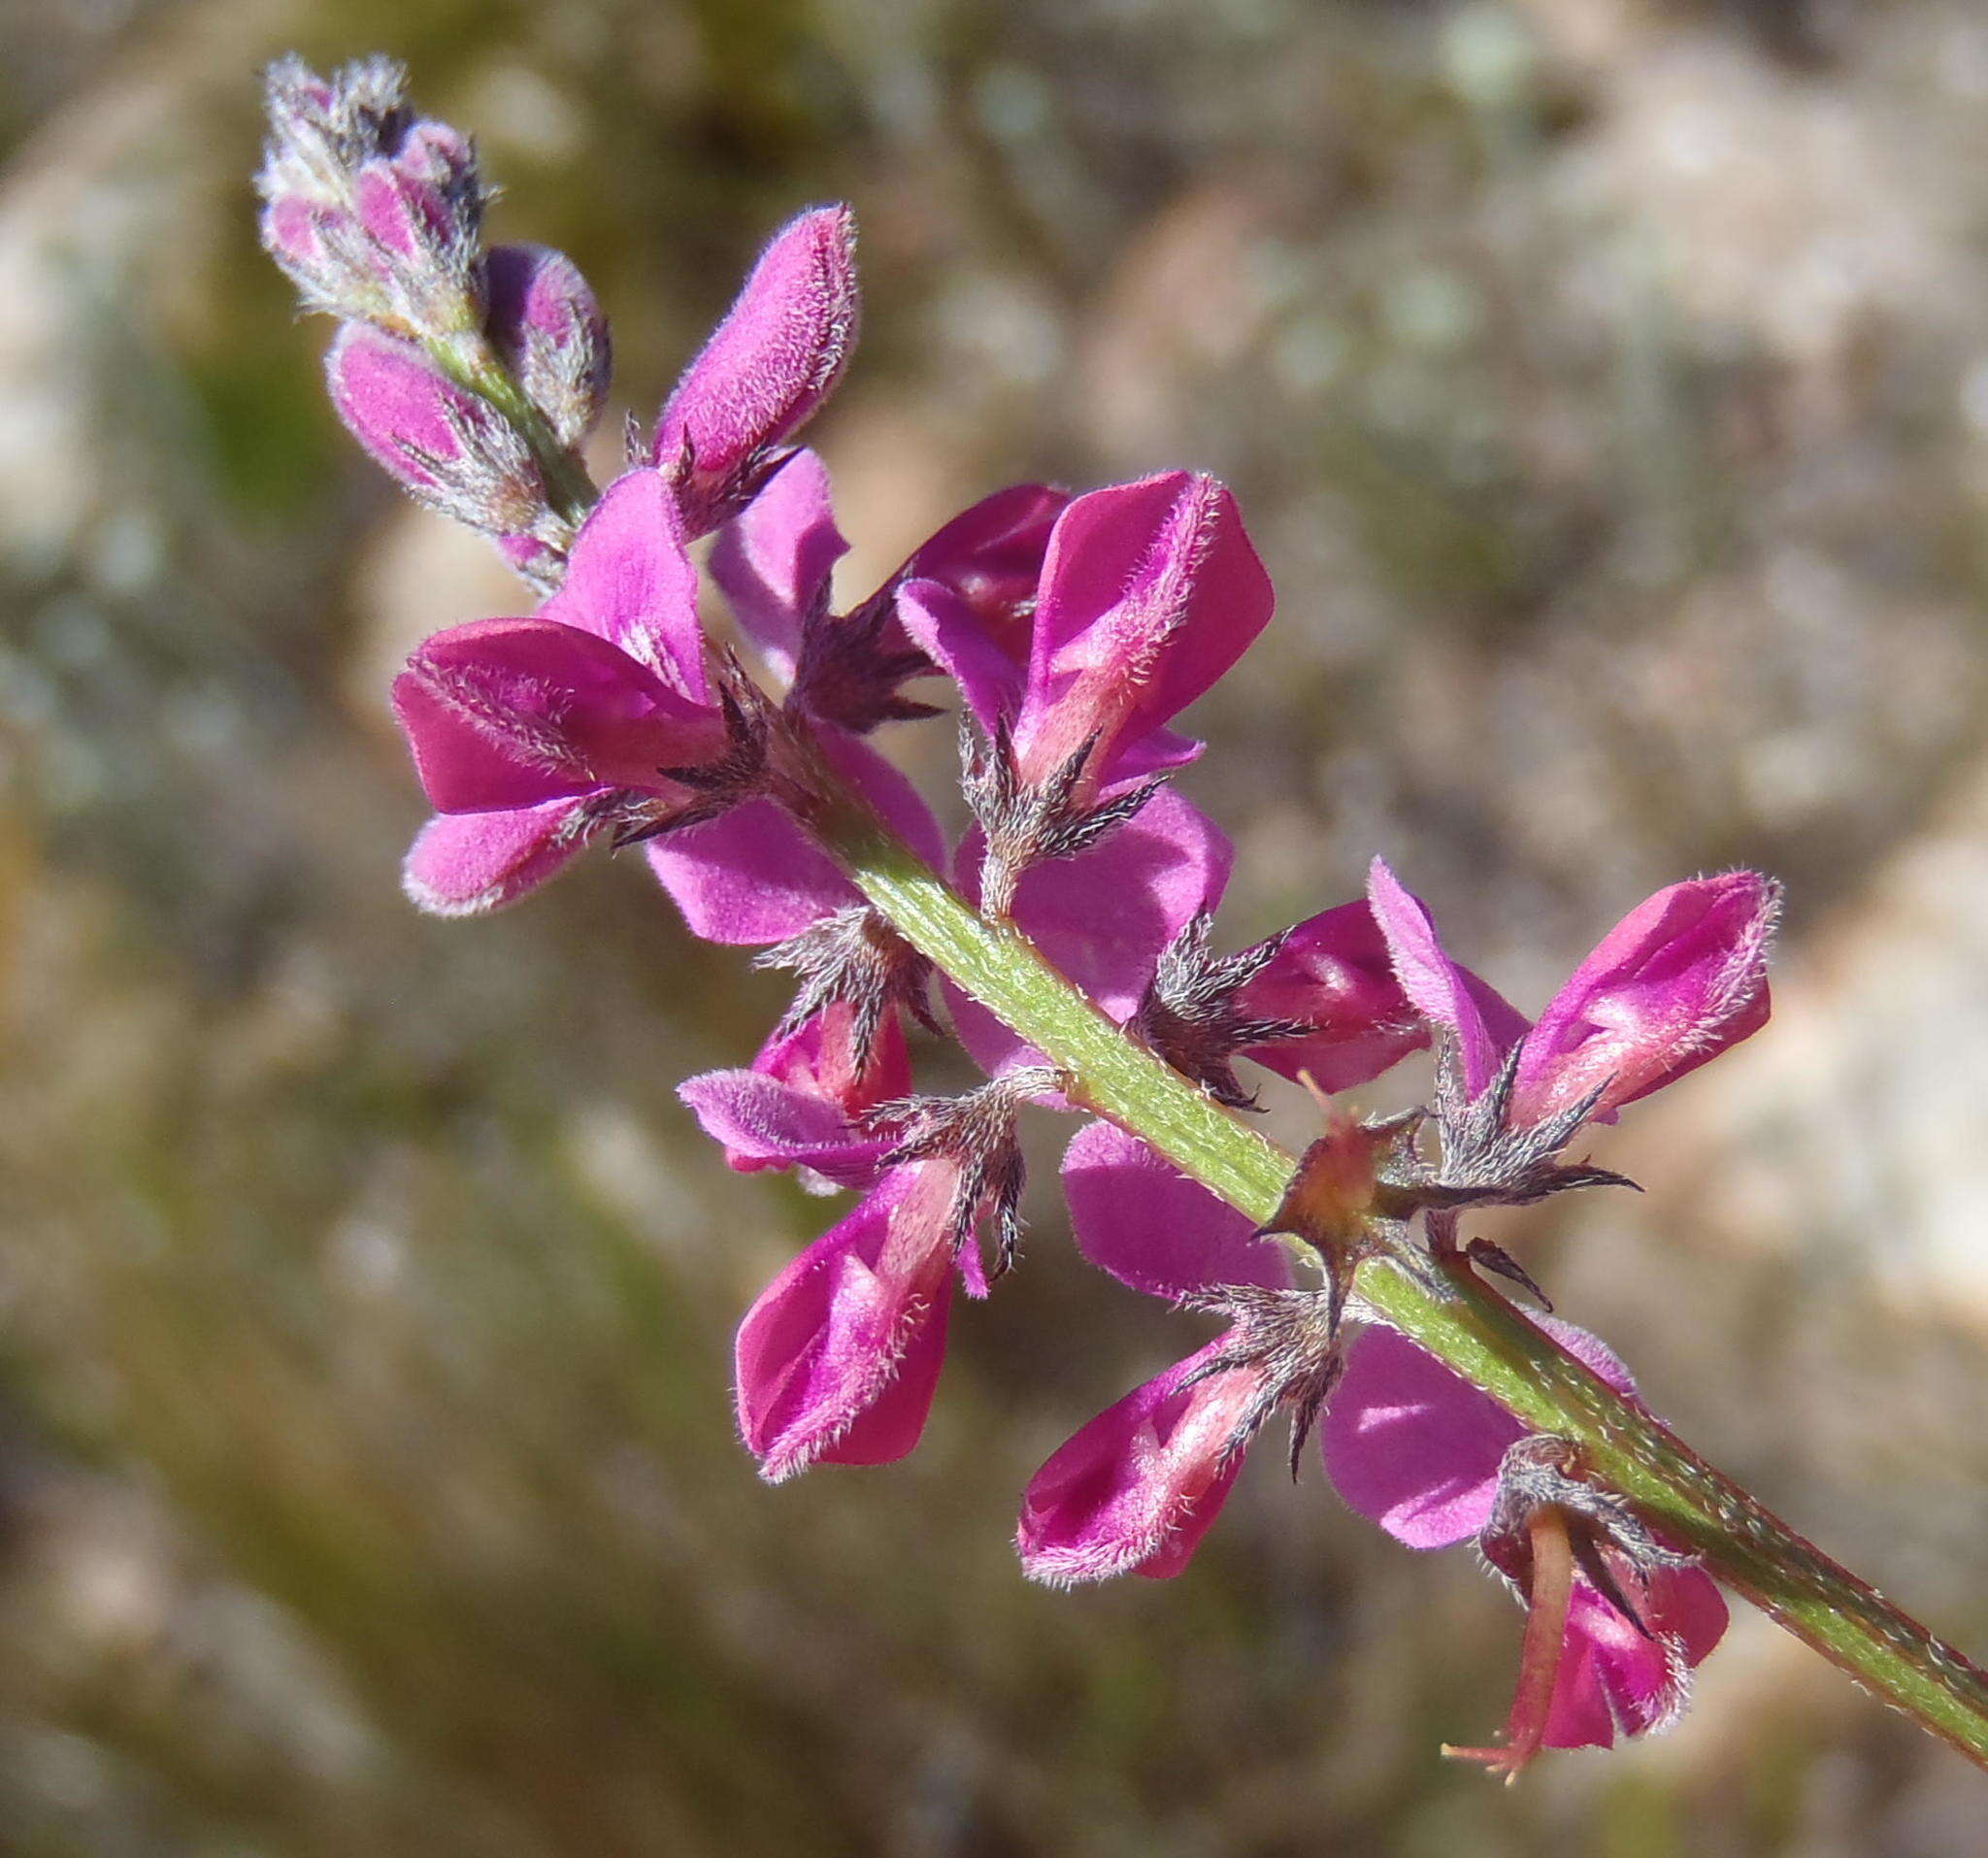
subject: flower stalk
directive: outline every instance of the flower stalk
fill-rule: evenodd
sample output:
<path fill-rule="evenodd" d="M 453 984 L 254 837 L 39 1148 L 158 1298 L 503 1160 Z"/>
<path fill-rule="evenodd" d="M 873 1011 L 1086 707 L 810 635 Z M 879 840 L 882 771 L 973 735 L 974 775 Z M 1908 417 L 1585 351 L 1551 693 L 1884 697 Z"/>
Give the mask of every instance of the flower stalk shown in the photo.
<path fill-rule="evenodd" d="M 1988 1769 L 1988 1674 L 1815 1547 L 1643 1410 L 1632 1405 L 1460 1263 L 1441 1288 L 1380 1256 L 1358 1271 L 1354 1298 L 1535 1430 L 1574 1442 L 1592 1475 L 1630 1501 L 1650 1524 L 1697 1550 L 1721 1580 L 1928 1732 Z M 1016 926 L 983 917 L 854 795 L 836 791 L 825 780 L 802 811 L 805 824 L 869 900 L 920 953 L 1064 1072 L 1069 1095 L 1151 1145 L 1181 1171 L 1256 1222 L 1274 1219 L 1296 1162 L 1289 1154 L 1120 1031 L 1047 962 Z"/>
<path fill-rule="evenodd" d="M 1463 1212 L 1622 1179 L 1561 1156 L 1571 1138 L 1761 1028 L 1778 886 L 1747 871 L 1660 889 L 1601 942 L 1536 1022 L 1448 957 L 1427 909 L 1376 859 L 1366 893 L 1233 957 L 1209 944 L 1231 848 L 1165 779 L 1202 748 L 1166 725 L 1223 675 L 1271 618 L 1275 592 L 1228 490 L 1180 471 L 1080 494 L 1015 484 L 955 516 L 869 599 L 837 613 L 829 574 L 843 551 L 822 462 L 791 442 L 842 377 L 858 321 L 853 217 L 841 206 L 809 210 L 776 236 L 615 482 L 597 492 L 579 449 L 602 415 L 611 362 L 607 323 L 578 269 L 556 251 L 481 245 L 484 187 L 468 139 L 413 112 L 398 68 L 371 59 L 324 81 L 290 59 L 270 72 L 271 138 L 261 178 L 264 241 L 313 307 L 341 319 L 326 365 L 333 404 L 360 443 L 413 496 L 486 535 L 547 598 L 534 615 L 461 624 L 423 642 L 395 685 L 395 709 L 436 813 L 408 858 L 409 896 L 445 916 L 499 908 L 554 875 L 593 838 L 637 845 L 697 936 L 750 946 L 802 977 L 795 1004 L 748 1070 L 707 1073 L 679 1093 L 736 1168 L 787 1167 L 863 1198 L 767 1288 L 738 1332 L 740 1430 L 773 1481 L 816 1464 L 887 1463 L 916 1444 L 940 1372 L 954 1278 L 979 1299 L 1014 1259 L 1021 1175 L 1014 1112 L 1049 1091 L 1090 1116 L 1063 1164 L 1078 1249 L 1128 1286 L 1231 1319 L 1230 1332 L 1095 1418 L 1043 1468 L 1024 1500 L 1022 1565 L 1050 1581 L 1181 1572 L 1271 1412 L 1291 1416 L 1293 1472 L 1317 1420 L 1325 1468 L 1350 1505 L 1414 1547 L 1476 1542 L 1530 1608 L 1520 1682 L 1503 1747 L 1454 1750 L 1511 1777 L 1542 1747 L 1604 1745 L 1668 1723 L 1727 1618 L 1707 1570 L 1932 1734 L 1988 1768 L 1988 1676 L 1786 1526 L 1653 1418 L 1598 1338 L 1520 1312 L 1475 1267 L 1532 1281 L 1487 1241 L 1457 1242 Z M 1328 1133 L 1300 1163 L 1243 1117 L 1238 1055 L 1331 1098 L 1427 1045 L 1438 1058 L 1433 1106 L 1371 1125 L 1327 1105 Z M 963 785 L 977 822 L 949 864 L 937 818 L 865 737 L 879 724 L 939 713 L 902 686 L 946 675 L 975 728 Z M 903 1016 L 936 1028 L 925 990 L 934 971 L 947 985 L 953 1032 L 993 1081 L 953 1100 L 911 1095 Z M 715 533 L 710 570 L 776 689 L 764 690 L 704 635 L 691 542 Z M 1341 1315 L 1378 1326 L 1344 1344 Z"/>

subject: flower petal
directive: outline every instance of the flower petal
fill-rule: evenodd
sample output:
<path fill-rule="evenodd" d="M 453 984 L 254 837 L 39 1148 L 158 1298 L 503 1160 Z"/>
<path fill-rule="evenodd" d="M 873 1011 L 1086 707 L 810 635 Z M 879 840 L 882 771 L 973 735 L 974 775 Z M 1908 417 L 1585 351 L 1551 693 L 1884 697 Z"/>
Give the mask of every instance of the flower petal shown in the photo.
<path fill-rule="evenodd" d="M 1503 1453 L 1526 1431 L 1520 1421 L 1396 1330 L 1371 1325 L 1348 1347 L 1346 1369 L 1320 1427 L 1320 1447 L 1328 1476 L 1348 1505 L 1413 1548 L 1448 1546 L 1478 1534 L 1490 1520 Z M 1627 1369 L 1598 1339 L 1563 1321 L 1535 1319 L 1565 1347 L 1626 1396 L 1636 1391 Z"/>
<path fill-rule="evenodd" d="M 1022 670 L 964 596 L 937 581 L 913 579 L 899 586 L 895 613 L 908 635 L 958 687 L 967 708 L 990 736 L 1001 717 L 1012 718 L 1021 704 Z"/>
<path fill-rule="evenodd" d="M 1072 498 L 1064 491 L 1037 483 L 1020 483 L 992 493 L 948 521 L 914 551 L 899 573 L 902 581 L 929 580 L 944 585 L 963 601 L 985 633 L 1018 669 L 1029 653 L 1023 616 L 1032 609 L 1044 556 L 1056 519 Z"/>
<path fill-rule="evenodd" d="M 1269 622 L 1276 596 L 1229 491 L 1212 478 L 1176 472 L 1077 497 L 1064 510 L 1052 532 L 1043 570 L 1024 701 L 1016 728 L 1016 748 L 1025 776 L 1042 780 L 1094 733 L 1107 740 L 1097 772 L 1101 785 L 1116 779 L 1115 758 L 1212 686 Z"/>
<path fill-rule="evenodd" d="M 1760 1028 L 1771 1010 L 1765 963 L 1779 907 L 1779 886 L 1755 873 L 1745 871 L 1675 884 L 1657 892 L 1620 921 L 1573 975 L 1524 1040 L 1514 1087 L 1512 1116 L 1523 1125 L 1542 1120 L 1604 1086 L 1595 1113 L 1598 1119 L 1683 1076 Z"/>
<path fill-rule="evenodd" d="M 1363 1084 L 1428 1042 L 1428 1035 L 1396 979 L 1386 942 L 1368 903 L 1354 902 L 1322 912 L 1289 930 L 1272 960 L 1237 993 L 1237 1011 L 1253 1017 L 1303 1024 L 1314 1029 L 1304 1038 L 1246 1048 L 1246 1055 L 1289 1079 L 1308 1073 L 1319 1089 L 1331 1094 Z"/>
<path fill-rule="evenodd" d="M 723 945 L 757 945 L 786 940 L 831 912 L 861 901 L 856 890 L 783 811 L 769 800 L 750 801 L 712 821 L 649 841 L 646 848 L 651 868 L 681 912 L 692 934 Z M 922 856 L 944 869 L 944 840 L 928 808 L 907 778 L 867 744 L 843 732 L 822 732 L 822 750 L 844 775 L 863 790 Z"/>
<path fill-rule="evenodd" d="M 1182 1384 L 1228 1344 L 1225 1337 L 1169 1369 L 1089 1421 L 1046 1461 L 1026 1487 L 1017 1533 L 1017 1546 L 1027 1575 L 1059 1585 L 1135 1572 L 1161 1579 L 1180 1573 L 1218 1513 L 1240 1470 L 1241 1455 L 1228 1449 L 1256 1391 L 1256 1376 L 1243 1370 L 1211 1375 L 1188 1388 Z"/>
<path fill-rule="evenodd" d="M 1181 1174 L 1142 1142 L 1110 1123 L 1093 1122 L 1080 1129 L 1066 1150 L 1062 1173 L 1076 1241 L 1087 1260 L 1140 1292 L 1169 1298 L 1219 1284 L 1247 1284 L 1282 1289 L 1292 1282 L 1286 1254 L 1276 1242 L 1255 1239 L 1252 1220 Z"/>
<path fill-rule="evenodd" d="M 1410 1005 L 1431 1025 L 1448 1030 L 1456 1038 L 1467 1089 L 1474 1096 L 1491 1081 L 1505 1056 L 1527 1029 L 1524 1017 L 1490 987 L 1447 957 L 1427 909 L 1402 885 L 1385 862 L 1376 856 L 1369 870 L 1369 904 L 1388 947 L 1395 973 Z"/>
<path fill-rule="evenodd" d="M 1198 912 L 1217 906 L 1233 863 L 1233 847 L 1217 826 L 1184 798 L 1163 788 L 1133 817 L 1087 852 L 1030 868 L 1019 880 L 1013 918 L 1049 959 L 1116 1022 L 1134 1012 L 1166 947 Z M 950 984 L 945 990 L 960 1041 L 991 1076 L 1040 1060 L 1024 1041 Z M 982 847 L 977 828 L 960 847 L 961 885 L 977 901 Z"/>
<path fill-rule="evenodd" d="M 743 632 L 784 687 L 792 684 L 800 651 L 803 626 L 812 614 L 826 608 L 834 566 L 849 547 L 835 523 L 826 470 L 815 452 L 803 448 L 786 460 L 749 505 L 719 531 L 710 558 L 712 576 L 724 592 Z"/>
<path fill-rule="evenodd" d="M 407 895 L 423 912 L 444 916 L 473 915 L 509 904 L 556 874 L 578 854 L 601 824 L 587 798 L 555 800 L 536 807 L 487 813 L 441 814 L 431 819 L 416 837 L 404 863 L 403 881 Z"/>
<path fill-rule="evenodd" d="M 830 1100 L 751 1069 L 709 1072 L 686 1079 L 678 1089 L 679 1098 L 692 1111 L 704 1132 L 725 1148 L 727 1164 L 740 1173 L 805 1166 L 843 1185 L 860 1184 L 874 1177 L 890 1142 L 859 1135 L 841 1107 Z"/>
<path fill-rule="evenodd" d="M 1722 1638 L 1730 1615 L 1712 1577 L 1700 1568 L 1656 1570 L 1639 1593 L 1631 1576 L 1629 1596 L 1650 1635 L 1646 1637 L 1607 1599 L 1581 1579 L 1575 1583 L 1544 1740 L 1550 1747 L 1612 1746 L 1618 1729 L 1635 1736 L 1666 1725 L 1683 1704 L 1683 1673 L 1703 1662 Z M 1673 1661 L 1673 1649 L 1681 1655 L 1682 1672 Z"/>
<path fill-rule="evenodd" d="M 924 1419 L 944 1337 L 920 1337 L 944 1318 L 951 1287 L 948 1233 L 938 1220 L 930 1233 L 903 1231 L 903 1221 L 920 1217 L 915 1167 L 888 1174 L 839 1224 L 804 1251 L 769 1285 L 741 1324 L 735 1349 L 737 1406 L 741 1431 L 768 1479 L 776 1482 L 840 1451 L 865 1463 L 902 1455 L 914 1443 Z M 863 1417 L 881 1406 L 884 1416 L 858 1432 Z M 900 1384 L 913 1391 L 889 1400 Z"/>
<path fill-rule="evenodd" d="M 393 689 L 393 705 L 431 801 L 443 812 L 486 812 L 580 794 L 605 786 L 660 787 L 660 770 L 703 760 L 722 743 L 713 714 L 693 707 L 622 650 L 590 633 L 540 618 L 506 618 L 473 622 L 434 635 L 416 649 Z"/>
<path fill-rule="evenodd" d="M 697 607 L 698 588 L 676 498 L 660 472 L 640 468 L 625 473 L 607 487 L 576 536 L 565 580 L 538 615 L 605 638 L 662 679 L 675 692 L 694 706 L 708 707 L 712 702 Z"/>

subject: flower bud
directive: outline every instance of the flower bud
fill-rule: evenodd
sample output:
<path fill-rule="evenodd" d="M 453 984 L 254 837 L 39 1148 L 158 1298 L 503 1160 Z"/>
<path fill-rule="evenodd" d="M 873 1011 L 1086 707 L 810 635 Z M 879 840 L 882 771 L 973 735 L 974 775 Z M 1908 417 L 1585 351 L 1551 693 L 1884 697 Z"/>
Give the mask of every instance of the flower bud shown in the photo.
<path fill-rule="evenodd" d="M 480 320 L 482 298 L 478 261 L 484 192 L 469 139 L 444 124 L 415 117 L 405 97 L 405 72 L 390 60 L 371 59 L 348 65 L 327 82 L 291 57 L 271 67 L 266 82 L 269 135 L 257 185 L 265 203 L 261 222 L 264 245 L 298 286 L 308 308 L 431 339 L 472 330 Z"/>
<path fill-rule="evenodd" d="M 524 441 L 494 407 L 448 379 L 415 344 L 356 322 L 342 327 L 326 358 L 327 387 L 340 417 L 375 460 L 418 500 L 467 525 L 496 536 L 528 538 L 549 515 L 544 481 Z"/>
<path fill-rule="evenodd" d="M 613 368 L 608 325 L 591 289 L 576 266 L 560 252 L 531 244 L 493 247 L 484 261 L 488 304 L 486 331 L 528 399 L 542 412 L 562 445 L 577 446 L 597 423 L 604 406 Z"/>
<path fill-rule="evenodd" d="M 839 382 L 855 338 L 860 303 L 854 262 L 854 221 L 846 208 L 837 206 L 804 213 L 774 238 L 708 344 L 683 374 L 659 415 L 651 460 L 678 479 L 691 534 L 706 533 L 748 503 L 785 442 L 811 418 Z"/>

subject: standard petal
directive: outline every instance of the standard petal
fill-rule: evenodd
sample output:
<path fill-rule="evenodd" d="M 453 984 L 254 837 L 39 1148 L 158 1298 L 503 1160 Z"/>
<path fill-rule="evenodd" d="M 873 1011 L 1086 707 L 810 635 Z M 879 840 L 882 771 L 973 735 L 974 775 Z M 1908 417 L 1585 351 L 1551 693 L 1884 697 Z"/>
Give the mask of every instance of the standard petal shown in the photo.
<path fill-rule="evenodd" d="M 1577 969 L 1523 1042 L 1513 1094 L 1512 1117 L 1521 1124 L 1542 1120 L 1602 1087 L 1595 1114 L 1600 1118 L 1685 1075 L 1763 1026 L 1771 1011 L 1765 965 L 1779 907 L 1779 887 L 1758 874 L 1744 871 L 1668 886 L 1625 916 Z"/>
<path fill-rule="evenodd" d="M 1274 1289 L 1290 1286 L 1288 1257 L 1276 1242 L 1255 1239 L 1253 1221 L 1168 1164 L 1144 1144 L 1110 1123 L 1090 1122 L 1068 1145 L 1061 1172 L 1077 1244 L 1088 1261 L 1141 1292 L 1170 1298 L 1219 1284 L 1250 1284 Z"/>
<path fill-rule="evenodd" d="M 415 838 L 403 866 L 403 884 L 409 899 L 426 913 L 450 917 L 481 913 L 512 902 L 563 869 L 600 827 L 600 817 L 585 798 L 557 800 L 535 807 L 490 813 L 441 814 L 430 820 Z"/>
<path fill-rule="evenodd" d="M 1164 950 L 1196 914 L 1218 905 L 1233 863 L 1233 847 L 1218 827 L 1180 795 L 1163 788 L 1137 814 L 1091 849 L 1075 857 L 1037 865 L 1023 874 L 1013 908 L 1014 919 L 1049 959 L 1113 1020 L 1123 1022 L 1137 1007 Z M 971 1054 L 993 1076 L 1038 1059 L 1016 1035 L 956 988 L 946 987 L 956 1030 Z M 977 900 L 981 843 L 977 828 L 960 848 L 961 882 Z"/>
<path fill-rule="evenodd" d="M 1395 1330 L 1371 1325 L 1349 1345 L 1345 1372 L 1320 1427 L 1320 1446 L 1327 1474 L 1346 1503 L 1410 1547 L 1433 1548 L 1458 1543 L 1478 1534 L 1490 1521 L 1502 1455 L 1525 1431 L 1518 1419 Z M 1574 1326 L 1547 1318 L 1539 1324 L 1618 1391 L 1633 1395 L 1634 1384 L 1625 1367 L 1599 1340 Z"/>
<path fill-rule="evenodd" d="M 538 615 L 607 639 L 661 678 L 670 688 L 694 706 L 707 707 L 712 702 L 697 607 L 697 576 L 688 554 L 676 496 L 659 471 L 638 467 L 610 483 L 575 538 L 565 581 Z"/>
<path fill-rule="evenodd" d="M 1384 861 L 1376 856 L 1369 870 L 1369 905 L 1387 945 L 1395 974 L 1409 1004 L 1432 1026 L 1448 1030 L 1456 1038 L 1467 1088 L 1474 1096 L 1491 1081 L 1507 1052 L 1526 1031 L 1526 1019 L 1498 994 L 1447 956 L 1427 909 L 1403 886 Z"/>
<path fill-rule="evenodd" d="M 719 531 L 709 559 L 712 578 L 723 591 L 745 636 L 785 687 L 792 683 L 800 651 L 803 626 L 811 615 L 826 610 L 834 566 L 849 547 L 834 520 L 827 471 L 815 452 L 802 448 L 785 461 L 752 502 Z"/>
<path fill-rule="evenodd" d="M 652 456 L 665 471 L 681 474 L 690 529 L 700 534 L 733 513 L 755 488 L 754 478 L 776 448 L 808 420 L 836 386 L 855 340 L 859 311 L 852 215 L 843 206 L 806 212 L 778 233 L 752 270 L 729 312 L 680 380 L 661 413 Z"/>
<path fill-rule="evenodd" d="M 1162 1579 L 1179 1574 L 1217 1515 L 1240 1469 L 1241 1455 L 1229 1449 L 1256 1393 L 1256 1376 L 1243 1370 L 1212 1375 L 1189 1387 L 1182 1384 L 1228 1344 L 1225 1338 L 1167 1370 L 1088 1422 L 1046 1461 L 1026 1488 L 1017 1532 L 1017 1546 L 1026 1574 L 1058 1586 L 1134 1572 Z"/>
<path fill-rule="evenodd" d="M 786 940 L 831 912 L 861 901 L 851 884 L 790 818 L 771 801 L 751 801 L 710 822 L 649 841 L 646 848 L 652 868 L 696 936 L 726 945 L 757 945 Z M 822 748 L 842 773 L 862 789 L 924 858 L 944 868 L 944 841 L 929 810 L 908 780 L 877 751 L 854 737 L 823 732 Z"/>
<path fill-rule="evenodd" d="M 1058 517 L 1045 556 L 1016 745 L 1024 772 L 1040 780 L 1094 733 L 1107 740 L 1095 777 L 1104 784 L 1117 777 L 1113 759 L 1212 686 L 1270 621 L 1275 593 L 1227 489 L 1211 478 L 1176 472 L 1079 496 Z"/>

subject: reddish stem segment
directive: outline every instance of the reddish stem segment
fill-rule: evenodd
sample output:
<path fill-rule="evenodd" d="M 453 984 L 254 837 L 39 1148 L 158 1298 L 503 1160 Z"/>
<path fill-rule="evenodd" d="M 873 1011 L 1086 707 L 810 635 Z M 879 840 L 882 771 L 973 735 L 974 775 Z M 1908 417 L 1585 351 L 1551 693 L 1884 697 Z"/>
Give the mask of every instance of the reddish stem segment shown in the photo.
<path fill-rule="evenodd" d="M 1511 1784 L 1542 1748 L 1562 1659 L 1574 1576 L 1574 1558 L 1565 1511 L 1549 1503 L 1535 1512 L 1529 1523 L 1532 1568 L 1527 1622 L 1522 1646 L 1519 1677 L 1505 1731 L 1505 1745 L 1493 1747 L 1461 1747 L 1443 1744 L 1444 1756 L 1477 1762 Z"/>

